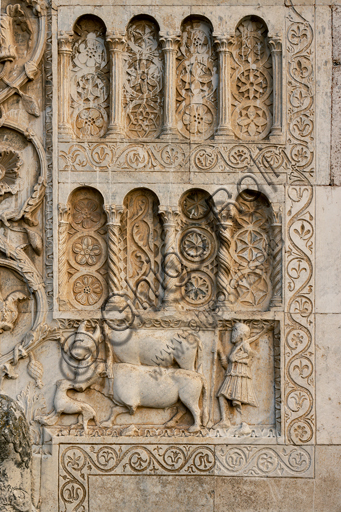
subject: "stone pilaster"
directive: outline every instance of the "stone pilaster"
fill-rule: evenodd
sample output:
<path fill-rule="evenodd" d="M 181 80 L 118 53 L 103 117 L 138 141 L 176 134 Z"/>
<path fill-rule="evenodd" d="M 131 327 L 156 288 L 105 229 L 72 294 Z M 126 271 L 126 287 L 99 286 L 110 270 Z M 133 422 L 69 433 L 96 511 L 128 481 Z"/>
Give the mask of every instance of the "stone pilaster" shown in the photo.
<path fill-rule="evenodd" d="M 218 124 L 214 139 L 229 140 L 235 139 L 231 125 L 231 107 L 230 92 L 231 88 L 230 85 L 231 65 L 230 61 L 231 59 L 230 46 L 233 42 L 232 37 L 222 36 L 216 36 L 215 41 L 217 52 L 219 56 L 219 78 L 218 101 Z"/>
<path fill-rule="evenodd" d="M 123 121 L 123 84 L 122 80 L 123 76 L 123 67 L 122 63 L 125 40 L 123 36 L 111 34 L 107 35 L 107 41 L 109 46 L 110 62 L 110 114 L 108 130 L 106 136 L 113 137 L 119 139 L 123 138 L 124 134 Z"/>
<path fill-rule="evenodd" d="M 163 286 L 164 292 L 163 303 L 163 307 L 168 308 L 174 308 L 179 299 L 178 279 L 181 272 L 181 266 L 176 246 L 176 236 L 177 220 L 179 216 L 179 212 L 175 207 L 165 206 L 160 206 L 159 210 L 163 223 L 163 227 L 165 238 L 165 242 L 163 259 L 164 263 L 163 268 Z"/>
<path fill-rule="evenodd" d="M 70 123 L 70 76 L 71 60 L 73 37 L 73 33 L 61 32 L 58 38 L 59 64 L 59 85 L 60 83 L 59 92 L 59 134 L 66 136 L 73 136 L 73 132 Z"/>
<path fill-rule="evenodd" d="M 180 39 L 178 36 L 172 35 L 165 35 L 160 38 L 162 45 L 164 57 L 164 110 L 163 125 L 160 138 L 178 137 L 178 131 L 176 125 L 176 57 L 178 46 Z"/>
<path fill-rule="evenodd" d="M 67 245 L 69 225 L 70 215 L 70 206 L 65 204 L 60 203 L 58 206 L 59 215 L 58 230 L 58 293 L 59 303 L 60 303 L 66 300 L 65 292 L 68 279 L 67 268 L 68 270 L 67 255 Z"/>
<path fill-rule="evenodd" d="M 282 93 L 282 41 L 277 37 L 273 37 L 269 39 L 269 44 L 272 56 L 273 76 L 273 119 L 272 128 L 270 134 L 270 140 L 275 142 L 283 137 L 283 121 L 282 106 L 283 102 Z"/>

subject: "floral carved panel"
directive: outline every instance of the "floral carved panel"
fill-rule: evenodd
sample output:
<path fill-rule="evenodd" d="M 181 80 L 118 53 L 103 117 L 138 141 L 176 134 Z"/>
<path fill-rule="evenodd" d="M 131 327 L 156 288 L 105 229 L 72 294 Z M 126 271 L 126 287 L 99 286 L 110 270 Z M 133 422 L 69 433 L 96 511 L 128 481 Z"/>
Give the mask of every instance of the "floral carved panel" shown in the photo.
<path fill-rule="evenodd" d="M 180 232 L 178 238 L 179 253 L 182 265 L 185 267 L 188 274 L 184 284 L 181 289 L 182 293 L 182 298 L 185 304 L 190 307 L 203 307 L 215 298 L 215 279 L 217 268 L 216 264 L 217 246 L 214 217 L 212 210 L 212 201 L 210 196 L 207 192 L 198 189 L 194 189 L 187 192 L 181 200 L 181 209 Z"/>
<path fill-rule="evenodd" d="M 60 207 L 59 248 L 60 305 L 62 309 L 70 309 L 95 310 L 99 308 L 105 299 L 107 287 L 105 276 L 107 272 L 106 266 L 107 252 L 105 237 L 106 232 L 105 225 L 106 219 L 100 194 L 92 189 L 82 188 L 75 191 L 72 195 L 68 205 L 64 210 Z"/>
<path fill-rule="evenodd" d="M 177 123 L 179 132 L 186 138 L 193 140 L 204 140 L 212 136 L 216 125 L 217 104 L 218 66 L 213 44 L 211 27 L 208 23 L 200 20 L 193 19 L 184 24 L 177 57 L 177 78 L 176 85 Z"/>
<path fill-rule="evenodd" d="M 125 209 L 123 213 L 122 229 L 123 261 L 124 270 L 126 277 L 124 286 L 127 288 L 129 295 L 133 294 L 136 302 L 136 307 L 141 309 L 142 305 L 156 306 L 159 300 L 157 296 L 160 288 L 161 256 L 161 225 L 158 213 L 158 204 L 157 199 L 153 193 L 145 189 L 139 189 L 129 193 L 125 200 Z"/>
<path fill-rule="evenodd" d="M 269 133 L 272 126 L 272 106 L 273 102 L 272 95 L 273 90 L 272 81 L 272 61 L 271 52 L 267 40 L 267 28 L 263 21 L 258 18 L 252 16 L 243 19 L 237 29 L 232 51 L 231 81 L 232 87 L 232 127 L 237 138 L 246 141 L 258 141 L 264 139 Z"/>
<path fill-rule="evenodd" d="M 162 88 L 163 84 L 162 78 L 163 68 L 162 57 L 156 24 L 148 20 L 135 20 L 129 26 L 127 32 L 127 39 L 125 57 L 124 100 L 124 111 L 127 137 L 141 139 L 158 137 L 161 128 L 163 100 Z"/>
<path fill-rule="evenodd" d="M 73 130 L 78 139 L 86 139 L 103 136 L 107 130 L 109 101 L 109 77 L 108 54 L 104 37 L 105 30 L 102 24 L 97 18 L 83 17 L 76 25 L 74 42 L 72 51 L 71 80 L 71 110 Z"/>

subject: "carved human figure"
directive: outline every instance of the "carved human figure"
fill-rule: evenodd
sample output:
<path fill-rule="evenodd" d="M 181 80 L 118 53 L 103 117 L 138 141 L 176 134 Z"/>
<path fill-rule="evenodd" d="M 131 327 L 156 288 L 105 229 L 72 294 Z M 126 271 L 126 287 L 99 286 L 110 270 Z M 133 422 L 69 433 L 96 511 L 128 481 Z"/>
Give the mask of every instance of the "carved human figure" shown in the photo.
<path fill-rule="evenodd" d="M 260 333 L 250 338 L 250 328 L 245 324 L 241 322 L 237 322 L 234 326 L 232 332 L 231 341 L 234 345 L 228 357 L 224 354 L 221 347 L 217 351 L 221 364 L 226 371 L 224 380 L 219 389 L 217 395 L 221 417 L 219 422 L 215 426 L 215 428 L 221 427 L 226 428 L 231 426 L 230 419 L 227 410 L 226 401 L 231 401 L 232 405 L 241 416 L 242 410 L 242 404 L 258 407 L 258 402 L 254 390 L 252 380 L 251 366 L 253 354 L 250 344 L 257 340 L 265 331 L 265 329 Z M 247 428 L 246 423 L 242 423 L 242 427 Z"/>

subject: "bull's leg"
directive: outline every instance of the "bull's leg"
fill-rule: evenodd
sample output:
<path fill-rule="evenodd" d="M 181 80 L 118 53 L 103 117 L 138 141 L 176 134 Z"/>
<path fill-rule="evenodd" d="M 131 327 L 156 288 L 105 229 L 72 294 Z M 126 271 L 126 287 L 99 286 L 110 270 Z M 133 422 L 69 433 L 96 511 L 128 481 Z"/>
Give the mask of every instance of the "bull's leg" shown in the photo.
<path fill-rule="evenodd" d="M 173 417 L 168 420 L 164 425 L 164 426 L 169 427 L 176 427 L 181 418 L 184 416 L 187 411 L 186 407 L 181 403 L 183 402 L 179 402 L 177 406 L 177 411 Z"/>
<path fill-rule="evenodd" d="M 125 406 L 115 406 L 111 408 L 111 413 L 108 419 L 101 423 L 101 426 L 104 427 L 110 427 L 114 425 L 116 418 L 119 415 L 128 412 L 128 408 Z"/>
<path fill-rule="evenodd" d="M 201 427 L 201 413 L 199 405 L 199 397 L 200 399 L 202 385 L 200 381 L 187 381 L 184 386 L 183 385 L 179 391 L 179 397 L 182 402 L 190 411 L 194 419 L 194 424 L 189 428 L 188 432 L 195 432 L 200 431 Z"/>

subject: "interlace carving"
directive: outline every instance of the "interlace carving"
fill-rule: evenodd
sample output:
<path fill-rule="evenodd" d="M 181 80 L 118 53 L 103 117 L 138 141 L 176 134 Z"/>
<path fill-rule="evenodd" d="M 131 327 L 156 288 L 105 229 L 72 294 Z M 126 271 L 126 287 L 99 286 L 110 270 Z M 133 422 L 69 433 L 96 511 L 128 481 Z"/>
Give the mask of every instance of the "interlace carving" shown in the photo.
<path fill-rule="evenodd" d="M 162 76 L 163 70 L 161 49 L 159 43 L 158 33 L 156 25 L 150 21 L 139 20 L 134 22 L 128 27 L 125 60 L 124 99 L 126 123 L 126 133 L 129 138 L 154 138 L 158 136 L 161 127 L 163 98 L 162 91 Z"/>
<path fill-rule="evenodd" d="M 76 40 L 73 46 L 72 55 L 71 102 L 72 110 L 73 128 L 77 137 L 84 139 L 97 137 L 102 137 L 106 131 L 108 123 L 108 117 L 107 113 L 108 107 L 109 83 L 108 56 L 105 44 L 104 35 L 104 29 L 100 23 L 90 18 L 84 18 L 78 22 L 76 29 Z"/>
<path fill-rule="evenodd" d="M 268 134 L 272 125 L 272 59 L 270 50 L 267 40 L 267 28 L 263 21 L 255 17 L 246 17 L 239 25 L 236 32 L 235 42 L 232 48 L 233 57 L 231 82 L 232 86 L 232 126 L 237 137 L 242 140 L 249 141 L 256 141 L 264 139 Z"/>
<path fill-rule="evenodd" d="M 191 20 L 184 24 L 177 59 L 177 97 L 176 101 L 177 109 L 178 130 L 185 137 L 194 140 L 203 140 L 209 138 L 213 134 L 216 122 L 217 104 L 218 66 L 213 44 L 211 28 L 205 21 Z"/>

